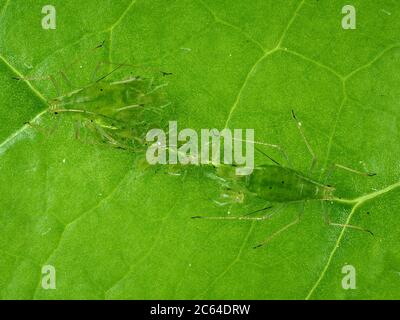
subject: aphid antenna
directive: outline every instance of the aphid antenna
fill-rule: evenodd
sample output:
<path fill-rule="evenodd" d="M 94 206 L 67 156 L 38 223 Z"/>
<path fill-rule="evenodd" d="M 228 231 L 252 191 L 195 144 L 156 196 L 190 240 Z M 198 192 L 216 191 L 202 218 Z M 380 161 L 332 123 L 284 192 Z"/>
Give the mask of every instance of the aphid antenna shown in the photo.
<path fill-rule="evenodd" d="M 297 127 L 303 140 L 305 143 L 308 150 L 312 157 L 312 162 L 309 170 L 310 172 L 311 173 L 317 161 L 317 157 L 312 148 L 306 137 L 302 128 L 302 124 L 297 118 L 295 113 L 293 109 L 291 111 L 293 119 L 295 120 L 296 124 Z"/>
<path fill-rule="evenodd" d="M 305 176 L 298 173 L 295 173 L 295 175 L 306 181 L 307 181 L 319 187 L 324 188 L 333 188 L 334 190 L 334 187 L 330 186 L 328 186 L 325 184 L 320 183 L 316 181 Z"/>
<path fill-rule="evenodd" d="M 243 215 L 243 216 L 247 216 L 257 213 L 265 211 L 273 208 L 273 206 L 271 205 L 268 206 L 257 210 L 255 210 Z"/>
<path fill-rule="evenodd" d="M 121 68 L 124 64 L 121 64 L 119 65 L 115 68 L 103 76 L 97 80 L 95 82 L 97 83 L 105 79 L 105 78 L 109 76 L 116 71 Z"/>
<path fill-rule="evenodd" d="M 273 162 L 279 166 L 280 166 L 282 165 L 267 154 L 261 150 L 257 147 L 255 147 L 255 150 L 259 152 L 260 153 L 265 156 Z"/>
<path fill-rule="evenodd" d="M 299 223 L 300 219 L 298 216 L 295 220 L 286 225 L 282 228 L 277 231 L 271 235 L 263 241 L 261 242 L 257 245 L 252 248 L 256 249 L 259 248 L 265 245 L 269 242 L 275 237 L 292 226 L 297 225 L 295 224 Z"/>
<path fill-rule="evenodd" d="M 146 66 L 146 64 L 145 63 L 139 64 L 135 64 L 125 63 L 127 62 L 120 63 L 108 61 L 101 61 L 99 62 L 98 62 L 92 74 L 91 79 L 93 81 L 95 81 L 96 75 L 102 65 L 107 65 L 112 66 L 114 65 L 122 67 L 140 68 L 144 69 L 156 71 L 159 71 L 159 69 L 153 66 Z M 136 80 L 144 79 L 141 77 L 135 77 L 139 79 Z"/>
<path fill-rule="evenodd" d="M 96 83 L 101 81 L 122 67 L 135 67 L 135 68 L 139 67 L 143 67 L 143 63 L 142 65 L 138 64 L 129 64 L 125 62 L 121 63 L 107 62 L 102 61 L 97 64 L 92 76 L 92 80 L 94 80 L 98 70 L 103 64 L 116 65 L 116 67 L 105 75 L 95 81 Z M 133 81 L 138 81 L 143 80 L 143 78 L 139 76 L 135 76 L 135 77 L 125 80 L 113 82 L 111 84 L 127 83 Z M 149 69 L 153 68 L 154 70 L 154 67 L 145 67 Z"/>
<path fill-rule="evenodd" d="M 243 139 L 238 139 L 234 137 L 232 139 L 236 141 L 247 142 L 252 143 L 256 145 L 260 145 L 270 147 L 275 149 L 282 154 L 285 159 L 289 165 L 290 167 L 291 165 L 291 163 L 289 158 L 287 154 L 282 147 L 276 144 L 272 144 L 259 141 L 254 141 Z"/>

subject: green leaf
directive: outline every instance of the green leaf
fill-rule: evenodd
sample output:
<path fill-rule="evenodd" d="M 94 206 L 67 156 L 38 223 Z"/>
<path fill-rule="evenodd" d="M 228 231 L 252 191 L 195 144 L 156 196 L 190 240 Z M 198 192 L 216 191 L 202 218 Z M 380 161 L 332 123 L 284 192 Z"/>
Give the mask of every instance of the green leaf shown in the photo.
<path fill-rule="evenodd" d="M 341 26 L 343 1 L 202 1 L 188 0 L 166 1 L 51 1 L 57 12 L 57 30 L 43 30 L 41 25 L 43 1 L 1 0 L 0 5 L 0 252 L 0 297 L 4 299 L 188 299 L 195 298 L 218 299 L 400 299 L 399 194 L 400 41 L 400 5 L 393 1 L 352 1 L 357 13 L 356 30 L 343 30 Z M 264 222 L 199 220 L 189 218 L 195 215 L 219 216 L 227 213 L 227 207 L 219 207 L 211 200 L 219 195 L 218 186 L 204 176 L 202 169 L 192 168 L 180 176 L 168 174 L 168 168 L 143 168 L 138 157 L 128 152 L 91 144 L 75 139 L 72 121 L 67 116 L 58 122 L 46 113 L 47 100 L 57 96 L 51 82 L 42 80 L 17 81 L 11 77 L 36 77 L 54 73 L 83 55 L 88 63 L 81 69 L 75 66 L 68 69 L 68 76 L 81 85 L 86 82 L 98 59 L 116 62 L 149 63 L 174 74 L 169 79 L 168 95 L 176 110 L 166 117 L 178 121 L 179 128 L 255 128 L 256 140 L 281 145 L 290 157 L 293 168 L 307 173 L 311 158 L 289 112 L 294 109 L 318 158 L 318 165 L 312 177 L 323 182 L 325 170 L 333 161 L 362 171 L 377 172 L 376 177 L 362 177 L 336 171 L 328 181 L 336 187 L 339 196 L 360 199 L 354 206 L 335 203 L 329 205 L 332 221 L 360 226 L 372 231 L 374 235 L 346 228 L 326 226 L 320 202 L 307 201 L 301 222 L 282 233 L 265 246 L 256 250 L 252 247 L 295 218 L 302 206 L 298 204 L 286 204 L 279 215 Z M 43 265 L 53 265 L 56 270 L 56 290 L 46 290 L 41 287 Z M 356 270 L 356 289 L 344 290 L 342 267 L 351 264 Z M 88 50 L 105 40 L 102 57 L 93 57 Z M 245 214 L 247 209 L 236 206 L 231 214 Z M 267 148 L 266 152 L 284 162 L 276 152 Z M 257 164 L 267 163 L 267 159 L 257 155 Z M 23 123 L 37 123 L 34 128 Z"/>

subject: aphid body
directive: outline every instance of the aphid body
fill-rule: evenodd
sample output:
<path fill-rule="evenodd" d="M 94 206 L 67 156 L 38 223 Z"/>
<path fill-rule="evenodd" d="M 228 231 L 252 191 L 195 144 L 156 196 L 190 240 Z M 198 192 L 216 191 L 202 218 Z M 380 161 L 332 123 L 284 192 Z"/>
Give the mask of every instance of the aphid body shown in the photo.
<path fill-rule="evenodd" d="M 97 82 L 80 89 L 71 92 L 66 95 L 56 98 L 51 101 L 53 108 L 61 109 L 77 109 L 92 112 L 117 119 L 123 121 L 129 120 L 127 111 L 146 106 L 156 105 L 160 97 L 151 94 L 157 89 L 152 86 L 151 79 L 144 79 L 136 77 L 124 81 L 108 82 Z"/>
<path fill-rule="evenodd" d="M 66 94 L 60 94 L 60 84 L 56 79 L 55 74 L 40 77 L 26 78 L 13 77 L 17 80 L 35 80 L 44 79 L 51 80 L 59 96 L 49 101 L 49 111 L 54 114 L 68 114 L 77 120 L 76 134 L 79 138 L 79 130 L 82 125 L 95 133 L 96 137 L 100 137 L 101 141 L 110 144 L 115 147 L 126 149 L 136 149 L 143 146 L 144 137 L 148 130 L 155 124 L 159 125 L 161 114 L 160 110 L 168 105 L 165 92 L 161 89 L 167 85 L 159 80 L 170 73 L 158 71 L 156 77 L 147 77 L 133 76 L 118 81 L 110 80 L 112 75 L 116 79 L 116 71 L 123 67 L 146 70 L 152 68 L 124 63 L 116 63 L 99 61 L 92 75 L 90 84 L 76 88 L 68 78 L 64 70 L 59 70 L 57 74 L 61 75 L 61 79 L 72 91 Z M 98 71 L 102 65 L 117 66 L 97 79 Z M 87 51 L 93 52 L 103 48 L 105 40 L 99 45 Z M 69 64 L 69 68 L 80 61 L 79 57 Z"/>
<path fill-rule="evenodd" d="M 166 86 L 162 84 L 154 85 L 153 79 L 146 79 L 138 77 L 115 82 L 99 81 L 59 97 L 50 101 L 50 111 L 56 114 L 61 113 L 67 113 L 75 115 L 80 120 L 86 120 L 85 125 L 100 134 L 103 140 L 122 148 L 128 147 L 132 142 L 137 141 L 137 145 L 143 144 L 143 138 L 148 129 L 151 124 L 152 116 L 157 115 L 160 110 L 167 105 L 166 101 L 166 97 L 161 88 Z"/>
<path fill-rule="evenodd" d="M 304 210 L 304 204 L 308 201 L 314 200 L 320 201 L 323 206 L 323 212 L 325 220 L 328 225 L 355 229 L 365 231 L 372 234 L 372 232 L 361 227 L 348 224 L 336 223 L 331 222 L 324 203 L 328 201 L 349 204 L 357 203 L 357 199 L 343 199 L 334 196 L 335 188 L 310 178 L 305 174 L 297 170 L 283 166 L 266 154 L 259 150 L 263 154 L 274 163 L 257 166 L 250 175 L 244 176 L 236 175 L 236 167 L 233 165 L 217 165 L 206 175 L 216 181 L 222 186 L 223 190 L 219 200 L 214 202 L 221 206 L 239 204 L 244 203 L 247 198 L 255 197 L 264 201 L 268 204 L 262 208 L 240 216 L 194 216 L 193 218 L 211 219 L 218 220 L 265 220 L 270 218 L 274 214 L 272 213 L 261 216 L 249 216 L 273 208 L 275 204 L 280 204 L 281 209 L 287 203 L 293 203 L 297 202 L 303 204 L 296 219 L 279 230 L 274 233 L 254 248 L 257 248 L 263 245 L 276 236 L 299 222 Z M 334 169 L 340 169 L 363 176 L 374 176 L 374 173 L 366 173 L 335 163 L 326 172 L 326 181 Z M 295 120 L 300 133 L 312 157 L 310 171 L 311 173 L 316 161 L 315 155 L 303 132 L 301 125 L 292 110 L 293 119 Z M 281 150 L 278 146 L 270 144 L 265 145 Z M 286 159 L 288 159 L 285 153 L 283 153 Z"/>
<path fill-rule="evenodd" d="M 254 168 L 253 173 L 247 176 L 239 176 L 235 174 L 235 166 L 221 165 L 216 168 L 214 179 L 219 180 L 222 185 L 230 190 L 234 190 L 254 195 L 267 201 L 281 203 L 306 200 L 331 200 L 334 198 L 333 193 L 335 189 L 330 186 L 324 185 L 309 178 L 300 172 L 290 168 L 276 165 L 262 165 Z"/>

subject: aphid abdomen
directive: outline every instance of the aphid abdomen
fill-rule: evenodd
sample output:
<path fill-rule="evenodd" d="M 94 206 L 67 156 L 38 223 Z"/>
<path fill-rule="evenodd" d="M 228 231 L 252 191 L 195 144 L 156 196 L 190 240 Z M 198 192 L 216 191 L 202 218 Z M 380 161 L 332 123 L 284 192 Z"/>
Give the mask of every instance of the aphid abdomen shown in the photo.
<path fill-rule="evenodd" d="M 263 165 L 265 166 L 256 167 L 251 175 L 247 179 L 246 186 L 248 190 L 263 199 L 273 202 L 286 202 L 317 199 L 327 200 L 332 197 L 333 188 L 320 184 L 304 176 L 296 170 L 274 165 Z"/>

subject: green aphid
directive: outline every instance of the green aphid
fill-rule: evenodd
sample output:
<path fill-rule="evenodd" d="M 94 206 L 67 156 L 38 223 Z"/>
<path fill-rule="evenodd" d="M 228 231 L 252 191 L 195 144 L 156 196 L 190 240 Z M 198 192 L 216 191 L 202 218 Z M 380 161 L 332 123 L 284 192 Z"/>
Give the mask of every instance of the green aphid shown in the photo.
<path fill-rule="evenodd" d="M 334 200 L 333 192 L 335 188 L 318 182 L 311 179 L 300 172 L 293 169 L 277 165 L 263 165 L 256 167 L 251 175 L 245 176 L 239 176 L 235 175 L 235 167 L 225 165 L 218 167 L 216 173 L 221 179 L 225 179 L 226 185 L 231 187 L 232 189 L 239 188 L 239 190 L 245 191 L 267 201 L 280 203 L 295 202 L 306 200 Z"/>
<path fill-rule="evenodd" d="M 99 81 L 92 84 L 59 97 L 50 101 L 51 106 L 49 110 L 55 114 L 66 113 L 73 115 L 82 122 L 83 126 L 94 130 L 101 138 L 105 142 L 117 147 L 125 149 L 137 149 L 143 146 L 145 135 L 150 128 L 154 125 L 161 125 L 156 121 L 161 119 L 162 109 L 169 105 L 165 92 L 163 89 L 167 84 L 155 84 L 154 80 L 138 77 L 134 77 L 126 80 L 110 82 L 103 81 Z"/>
<path fill-rule="evenodd" d="M 364 176 L 374 176 L 375 174 L 361 172 L 344 166 L 339 164 L 333 164 L 328 171 L 324 183 L 315 180 L 309 177 L 313 170 L 316 162 L 316 157 L 302 130 L 301 123 L 297 121 L 295 114 L 292 112 L 300 133 L 312 157 L 312 163 L 309 171 L 310 174 L 305 174 L 297 170 L 283 166 L 262 151 L 274 164 L 263 165 L 255 167 L 252 173 L 247 176 L 240 176 L 236 175 L 236 167 L 232 165 L 228 165 L 224 164 L 216 166 L 213 172 L 207 174 L 207 176 L 218 182 L 222 187 L 223 190 L 219 199 L 214 201 L 221 206 L 239 204 L 243 204 L 245 200 L 250 198 L 255 197 L 268 203 L 264 208 L 259 209 L 241 216 L 223 216 L 219 217 L 201 216 L 196 216 L 192 218 L 223 220 L 265 220 L 270 218 L 275 213 L 271 213 L 261 216 L 251 216 L 254 214 L 268 210 L 276 206 L 281 207 L 289 203 L 301 203 L 302 207 L 297 218 L 293 221 L 279 230 L 255 247 L 255 249 L 265 244 L 274 237 L 290 227 L 298 223 L 303 213 L 305 201 L 319 201 L 323 204 L 327 202 L 336 202 L 352 204 L 356 203 L 355 200 L 342 199 L 335 196 L 335 188 L 325 183 L 334 169 L 340 169 Z M 371 232 L 361 227 L 347 224 L 333 223 L 330 221 L 328 213 L 324 210 L 325 221 L 330 225 L 351 228 L 364 231 Z M 265 144 L 277 148 L 281 150 L 277 145 Z M 286 159 L 288 159 L 285 153 L 283 153 Z"/>
<path fill-rule="evenodd" d="M 125 71 L 121 68 L 130 68 L 132 75 L 132 70 L 144 71 L 154 69 L 147 67 L 123 63 L 119 64 L 99 61 L 93 73 L 91 83 L 60 96 L 60 85 L 56 79 L 55 74 L 36 78 L 15 78 L 19 80 L 33 80 L 46 79 L 52 82 L 59 96 L 49 101 L 49 111 L 53 114 L 58 116 L 62 114 L 72 116 L 76 121 L 76 137 L 79 138 L 81 127 L 89 129 L 100 141 L 117 148 L 137 151 L 145 146 L 145 134 L 154 126 L 161 127 L 163 118 L 163 109 L 169 105 L 165 90 L 166 85 L 165 76 L 171 74 L 157 70 L 151 78 L 138 75 L 116 81 L 110 80 L 117 70 Z M 103 64 L 117 67 L 96 79 L 96 75 L 99 69 Z M 61 80 L 71 88 L 74 88 L 63 69 L 56 74 L 61 76 Z M 104 45 L 104 40 L 101 44 L 90 50 L 90 52 L 100 50 Z M 71 65 L 80 62 L 79 57 Z"/>

